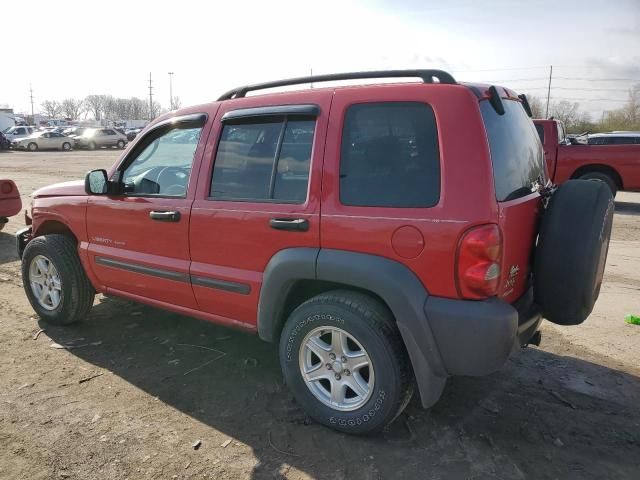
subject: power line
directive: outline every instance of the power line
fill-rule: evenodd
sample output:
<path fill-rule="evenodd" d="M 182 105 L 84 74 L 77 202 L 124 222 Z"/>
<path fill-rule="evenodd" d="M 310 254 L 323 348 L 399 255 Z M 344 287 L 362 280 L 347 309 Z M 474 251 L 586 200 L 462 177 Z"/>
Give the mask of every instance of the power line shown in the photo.
<path fill-rule="evenodd" d="M 601 79 L 593 78 L 589 78 L 567 77 L 557 77 L 558 79 L 576 81 L 584 81 L 603 82 L 601 81 L 608 82 L 616 82 L 620 81 L 629 82 L 640 82 L 640 78 L 632 79 L 634 78 L 599 78 Z"/>

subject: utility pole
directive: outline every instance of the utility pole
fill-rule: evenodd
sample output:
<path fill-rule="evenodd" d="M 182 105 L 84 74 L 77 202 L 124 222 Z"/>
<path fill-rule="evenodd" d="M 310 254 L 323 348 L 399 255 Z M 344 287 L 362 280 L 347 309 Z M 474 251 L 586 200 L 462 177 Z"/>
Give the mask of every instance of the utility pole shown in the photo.
<path fill-rule="evenodd" d="M 153 107 L 152 80 L 151 71 L 149 74 L 149 108 L 150 106 L 149 115 L 149 121 L 153 120 Z"/>
<path fill-rule="evenodd" d="M 30 94 L 31 110 L 31 114 L 32 118 L 31 123 L 34 124 L 35 124 L 34 110 L 34 106 L 33 93 L 32 85 L 30 83 Z"/>
<path fill-rule="evenodd" d="M 311 66 L 310 71 L 310 76 L 312 79 L 313 75 L 313 69 Z M 310 86 L 311 90 L 312 89 L 314 88 L 313 84 L 313 81 L 311 81 Z"/>
<path fill-rule="evenodd" d="M 168 72 L 169 78 L 170 96 L 170 110 L 173 110 L 173 103 L 172 84 L 172 78 L 174 74 L 174 72 Z"/>
<path fill-rule="evenodd" d="M 546 105 L 546 109 L 545 118 L 549 118 L 549 107 L 550 97 L 550 93 L 552 78 L 552 70 L 553 68 L 551 64 L 550 69 L 548 87 L 548 92 Z"/>

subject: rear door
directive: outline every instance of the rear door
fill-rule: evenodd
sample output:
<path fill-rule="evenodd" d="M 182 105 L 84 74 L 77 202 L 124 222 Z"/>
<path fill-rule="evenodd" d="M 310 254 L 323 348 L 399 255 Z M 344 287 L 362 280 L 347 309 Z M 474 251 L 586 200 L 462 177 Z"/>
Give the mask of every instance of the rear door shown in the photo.
<path fill-rule="evenodd" d="M 499 222 L 503 236 L 502 284 L 498 295 L 509 302 L 513 302 L 523 294 L 527 288 L 542 202 L 535 186 L 545 182 L 544 153 L 537 131 L 519 101 L 503 99 L 505 111 L 504 115 L 499 115 L 487 100 L 481 100 L 480 107 L 487 134 L 493 167 L 495 188 L 499 211 Z"/>
<path fill-rule="evenodd" d="M 252 98 L 222 103 L 208 145 L 205 161 L 213 165 L 207 174 L 203 169 L 192 211 L 190 229 L 193 290 L 200 310 L 215 315 L 221 323 L 237 323 L 252 329 L 256 325 L 258 300 L 265 268 L 273 256 L 283 249 L 299 247 L 319 247 L 320 201 L 319 196 L 325 136 L 331 98 L 330 91 L 270 97 L 266 99 Z"/>

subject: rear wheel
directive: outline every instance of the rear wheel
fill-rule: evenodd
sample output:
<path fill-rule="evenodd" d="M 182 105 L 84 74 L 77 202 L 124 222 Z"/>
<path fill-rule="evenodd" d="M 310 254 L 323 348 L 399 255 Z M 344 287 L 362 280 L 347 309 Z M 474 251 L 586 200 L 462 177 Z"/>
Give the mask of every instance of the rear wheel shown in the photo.
<path fill-rule="evenodd" d="M 544 317 L 555 323 L 563 325 L 573 325 L 582 323 L 591 312 L 598 297 L 603 277 L 613 222 L 614 202 L 610 191 L 604 182 L 577 180 L 571 180 L 560 186 L 552 196 L 542 219 L 534 265 L 534 290 L 537 303 L 541 306 Z"/>
<path fill-rule="evenodd" d="M 603 172 L 594 172 L 589 172 L 578 178 L 585 180 L 597 181 L 602 182 L 607 185 L 611 192 L 614 198 L 617 193 L 618 186 L 614 178 L 610 174 Z"/>
<path fill-rule="evenodd" d="M 32 142 L 30 143 L 29 143 L 27 147 L 29 151 L 37 151 L 38 149 L 38 145 L 36 143 Z"/>
<path fill-rule="evenodd" d="M 88 145 L 88 149 L 90 150 L 94 150 L 96 149 L 96 145 L 95 142 L 89 142 Z"/>
<path fill-rule="evenodd" d="M 124 149 L 125 147 L 125 142 L 123 140 L 119 140 L 117 143 L 117 147 L 120 149 Z"/>
<path fill-rule="evenodd" d="M 34 239 L 27 244 L 22 259 L 22 274 L 24 289 L 29 300 L 36 313 L 44 320 L 49 323 L 63 325 L 74 323 L 86 317 L 92 306 L 95 293 L 83 269 L 76 251 L 76 245 L 69 237 L 62 235 L 46 235 Z"/>
<path fill-rule="evenodd" d="M 411 369 L 402 341 L 391 314 L 384 305 L 364 294 L 348 291 L 334 291 L 319 295 L 302 304 L 292 313 L 283 330 L 280 343 L 280 360 L 285 379 L 294 396 L 311 417 L 322 424 L 347 433 L 364 434 L 380 430 L 394 420 L 402 411 L 410 399 L 413 392 Z"/>

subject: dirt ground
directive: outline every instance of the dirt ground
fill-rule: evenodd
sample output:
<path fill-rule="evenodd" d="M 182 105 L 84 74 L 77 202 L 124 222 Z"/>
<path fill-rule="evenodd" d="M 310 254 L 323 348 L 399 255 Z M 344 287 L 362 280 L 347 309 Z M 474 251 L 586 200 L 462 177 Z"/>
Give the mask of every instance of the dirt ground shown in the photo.
<path fill-rule="evenodd" d="M 640 313 L 640 194 L 621 193 L 617 198 L 613 237 L 602 292 L 595 310 L 582 327 L 561 327 L 544 323 L 542 345 L 516 352 L 501 371 L 483 378 L 451 378 L 438 405 L 425 412 L 416 398 L 387 432 L 367 439 L 342 435 L 310 422 L 283 385 L 275 347 L 249 335 L 122 300 L 99 297 L 88 320 L 76 327 L 56 328 L 38 322 L 23 293 L 13 234 L 22 224 L 22 217 L 13 218 L 0 236 L 0 479 L 147 479 L 196 478 L 237 479 L 415 479 L 640 479 L 640 327 L 624 323 L 625 313 Z M 87 170 L 109 166 L 121 152 L 104 150 L 93 152 L 0 152 L 0 177 L 14 178 L 22 192 L 25 206 L 33 189 L 58 181 L 81 178 Z"/>

